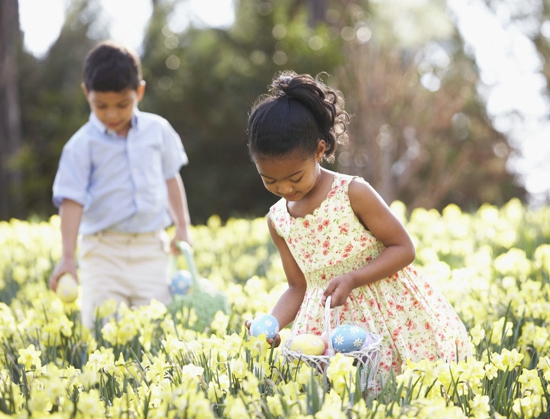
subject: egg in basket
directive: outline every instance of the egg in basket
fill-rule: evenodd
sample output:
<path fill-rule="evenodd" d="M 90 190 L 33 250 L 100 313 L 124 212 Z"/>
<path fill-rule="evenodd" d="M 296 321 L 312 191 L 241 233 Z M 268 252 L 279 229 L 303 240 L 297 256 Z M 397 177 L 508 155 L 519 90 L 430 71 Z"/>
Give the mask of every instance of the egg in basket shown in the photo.
<path fill-rule="evenodd" d="M 325 304 L 325 332 L 322 337 L 310 334 L 292 334 L 291 338 L 283 344 L 282 352 L 287 362 L 303 362 L 326 376 L 325 372 L 333 356 L 339 352 L 346 356 L 354 358 L 354 363 L 360 370 L 361 389 L 370 388 L 375 385 L 375 379 L 380 363 L 381 339 L 379 335 L 365 331 L 362 327 L 352 324 L 339 325 L 339 316 L 335 314 L 336 327 L 332 330 L 330 318 L 330 304 L 331 298 L 329 295 Z"/>

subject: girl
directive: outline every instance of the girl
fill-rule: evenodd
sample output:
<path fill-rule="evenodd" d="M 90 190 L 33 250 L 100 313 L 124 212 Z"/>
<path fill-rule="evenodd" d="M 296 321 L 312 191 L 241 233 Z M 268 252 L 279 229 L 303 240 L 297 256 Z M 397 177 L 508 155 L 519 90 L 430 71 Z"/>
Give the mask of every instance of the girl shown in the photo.
<path fill-rule="evenodd" d="M 250 154 L 267 190 L 282 198 L 270 210 L 267 218 L 269 230 L 280 255 L 289 286 L 271 311 L 282 328 L 294 321 L 294 333 L 322 334 L 324 330 L 324 301 L 331 295 L 331 307 L 341 306 L 340 323 L 358 323 L 383 337 L 380 371 L 387 379 L 391 369 L 398 374 L 408 358 L 414 361 L 422 359 L 456 361 L 470 355 L 470 348 L 466 329 L 449 302 L 411 266 L 415 256 L 415 250 L 408 233 L 374 189 L 361 178 L 335 173 L 320 166 L 322 160 L 332 161 L 337 144 L 347 141 L 346 128 L 349 120 L 341 94 L 308 75 L 285 72 L 274 79 L 269 95 L 260 98 L 252 108 L 248 123 L 248 145 Z M 280 344 L 279 335 L 269 343 Z"/>

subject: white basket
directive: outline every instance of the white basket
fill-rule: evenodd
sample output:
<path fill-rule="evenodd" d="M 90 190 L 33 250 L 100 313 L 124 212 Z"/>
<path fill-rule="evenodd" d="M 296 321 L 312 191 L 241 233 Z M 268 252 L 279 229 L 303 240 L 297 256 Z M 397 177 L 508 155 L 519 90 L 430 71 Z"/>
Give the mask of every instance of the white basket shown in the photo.
<path fill-rule="evenodd" d="M 375 340 L 369 345 L 361 348 L 360 350 L 343 353 L 346 356 L 354 358 L 354 363 L 360 370 L 360 380 L 362 389 L 375 387 L 376 382 L 375 378 L 380 364 L 381 346 L 382 339 L 379 335 L 370 333 Z M 329 296 L 326 301 L 325 306 L 325 330 L 327 335 L 329 355 L 308 355 L 294 351 L 289 349 L 295 334 L 283 345 L 282 352 L 287 362 L 300 361 L 305 363 L 324 375 L 325 380 L 327 380 L 326 371 L 331 359 L 335 353 L 332 343 L 330 315 L 330 305 L 331 297 Z M 337 306 L 335 316 L 336 328 L 339 324 L 338 307 Z"/>

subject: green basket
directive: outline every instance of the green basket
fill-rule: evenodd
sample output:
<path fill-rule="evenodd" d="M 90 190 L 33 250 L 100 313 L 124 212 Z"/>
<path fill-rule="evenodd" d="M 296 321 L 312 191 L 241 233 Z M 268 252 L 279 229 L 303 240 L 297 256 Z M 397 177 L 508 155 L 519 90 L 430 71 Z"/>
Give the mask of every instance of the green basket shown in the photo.
<path fill-rule="evenodd" d="M 208 280 L 204 278 L 200 278 L 196 267 L 192 247 L 187 243 L 182 241 L 176 244 L 184 257 L 185 257 L 192 280 L 192 284 L 191 288 L 187 294 L 175 296 L 173 300 L 168 306 L 168 310 L 175 320 L 175 316 L 179 311 L 183 314 L 190 309 L 194 310 L 197 317 L 197 321 L 191 328 L 198 331 L 203 331 L 209 327 L 217 312 L 221 311 L 225 314 L 229 314 L 229 306 L 227 298 L 224 293 L 219 290 Z M 174 272 L 177 271 L 177 261 L 174 257 Z"/>

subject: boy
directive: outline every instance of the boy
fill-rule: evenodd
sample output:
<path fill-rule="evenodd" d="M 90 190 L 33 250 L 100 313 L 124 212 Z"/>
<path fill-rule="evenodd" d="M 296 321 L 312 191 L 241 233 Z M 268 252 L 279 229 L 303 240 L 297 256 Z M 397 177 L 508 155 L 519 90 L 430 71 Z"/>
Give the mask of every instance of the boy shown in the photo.
<path fill-rule="evenodd" d="M 145 92 L 145 83 L 141 77 L 141 63 L 136 53 L 112 42 L 103 42 L 90 51 L 85 60 L 82 88 L 91 108 L 90 120 L 76 132 L 64 147 L 53 186 L 53 201 L 60 211 L 63 256 L 50 278 L 50 286 L 54 291 L 61 275 L 68 273 L 77 278 L 75 255 L 77 236 L 81 234 L 79 250 L 80 281 L 82 288 L 82 321 L 89 329 L 93 326 L 95 308 L 110 298 L 131 306 L 145 305 L 154 299 L 166 304 L 171 301 L 167 281 L 169 277 L 169 246 L 177 254 L 175 243 L 182 240 L 189 242 L 190 221 L 184 187 L 179 171 L 188 161 L 180 138 L 167 121 L 159 116 L 139 111 L 137 107 Z M 176 234 L 170 244 L 165 230 L 174 221 Z"/>

